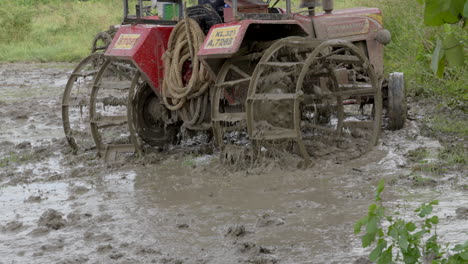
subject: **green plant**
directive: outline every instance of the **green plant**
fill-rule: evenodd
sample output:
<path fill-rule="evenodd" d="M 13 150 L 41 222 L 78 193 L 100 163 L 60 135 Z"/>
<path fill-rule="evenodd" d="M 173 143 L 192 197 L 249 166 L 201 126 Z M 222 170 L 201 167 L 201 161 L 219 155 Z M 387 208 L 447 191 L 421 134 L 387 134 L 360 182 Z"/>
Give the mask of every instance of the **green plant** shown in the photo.
<path fill-rule="evenodd" d="M 424 23 L 429 26 L 439 26 L 444 25 L 444 33 L 442 37 L 437 39 L 437 43 L 432 58 L 431 67 L 435 74 L 442 78 L 444 72 L 446 63 L 452 66 L 459 67 L 463 67 L 465 62 L 464 55 L 464 45 L 449 25 L 452 24 L 460 23 L 464 25 L 465 21 L 468 16 L 468 0 L 417 0 L 420 4 L 424 4 Z"/>
<path fill-rule="evenodd" d="M 434 206 L 438 204 L 437 199 L 429 203 L 424 203 L 414 211 L 420 219 L 419 221 L 407 221 L 398 217 L 390 215 L 385 211 L 388 209 L 383 206 L 381 195 L 384 189 L 384 182 L 382 179 L 377 186 L 375 198 L 375 203 L 370 205 L 367 216 L 360 219 L 354 226 L 355 235 L 361 233 L 362 227 L 365 227 L 365 233 L 361 239 L 363 248 L 375 245 L 369 256 L 370 260 L 379 264 L 384 264 L 402 262 L 406 264 L 417 263 L 450 264 L 458 264 L 467 263 L 468 259 L 468 240 L 463 244 L 458 244 L 450 250 L 448 245 L 444 246 L 438 242 L 438 236 L 436 231 L 436 227 L 439 222 L 439 217 L 431 215 Z"/>
<path fill-rule="evenodd" d="M 457 144 L 453 145 L 447 145 L 443 147 L 440 151 L 438 155 L 439 159 L 445 163 L 449 166 L 458 165 L 466 165 L 468 162 L 467 163 L 468 157 L 468 152 L 464 145 L 460 144 Z"/>

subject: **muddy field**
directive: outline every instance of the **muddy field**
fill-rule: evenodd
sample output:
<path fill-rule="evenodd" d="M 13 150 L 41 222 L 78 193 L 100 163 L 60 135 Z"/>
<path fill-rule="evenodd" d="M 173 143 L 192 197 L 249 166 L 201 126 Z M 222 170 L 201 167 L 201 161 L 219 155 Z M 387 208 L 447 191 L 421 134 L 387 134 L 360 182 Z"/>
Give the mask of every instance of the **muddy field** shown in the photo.
<path fill-rule="evenodd" d="M 366 263 L 360 258 L 368 253 L 360 247 L 360 238 L 353 234 L 353 224 L 365 214 L 374 197 L 374 186 L 383 177 L 387 182 L 383 203 L 409 216 L 420 203 L 438 199 L 441 204 L 434 209 L 441 220 L 438 229 L 440 237 L 445 242 L 459 243 L 468 240 L 468 171 L 465 164 L 452 165 L 435 171 L 424 166 L 443 163 L 438 152 L 452 144 L 467 146 L 465 141 L 455 138 L 443 142 L 424 136 L 421 130 L 424 108 L 415 103 L 411 104 L 410 119 L 403 130 L 383 133 L 378 147 L 358 159 L 343 161 L 330 157 L 314 161 L 314 166 L 305 170 L 268 162 L 263 165 L 242 169 L 221 165 L 218 153 L 199 155 L 176 152 L 170 155 L 161 153 L 142 160 L 130 158 L 123 162 L 107 164 L 96 158 L 94 152 L 77 155 L 72 154 L 64 137 L 61 120 L 61 95 L 74 64 L 0 64 L 0 263 L 300 263 Z M 418 158 L 421 151 L 427 154 Z"/>

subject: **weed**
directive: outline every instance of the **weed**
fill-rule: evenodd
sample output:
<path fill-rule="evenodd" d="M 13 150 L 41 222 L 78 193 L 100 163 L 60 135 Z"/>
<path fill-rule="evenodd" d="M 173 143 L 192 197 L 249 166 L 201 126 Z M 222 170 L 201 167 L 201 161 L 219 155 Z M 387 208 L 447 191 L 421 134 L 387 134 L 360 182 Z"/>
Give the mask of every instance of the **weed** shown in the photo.
<path fill-rule="evenodd" d="M 414 162 L 420 162 L 427 158 L 429 155 L 429 151 L 424 147 L 419 147 L 413 150 L 409 150 L 407 154 L 405 155 L 409 158 L 408 159 Z"/>
<path fill-rule="evenodd" d="M 411 179 L 413 183 L 414 186 L 419 187 L 430 186 L 434 186 L 438 183 L 436 181 L 430 178 L 424 177 L 420 175 L 414 173 Z"/>
<path fill-rule="evenodd" d="M 437 227 L 440 219 L 436 216 L 430 216 L 433 210 L 433 206 L 438 205 L 438 201 L 435 200 L 429 203 L 424 203 L 414 211 L 419 218 L 419 221 L 407 221 L 399 217 L 398 212 L 392 215 L 387 213 L 387 208 L 383 206 L 381 195 L 384 189 L 384 182 L 382 179 L 377 186 L 375 198 L 375 203 L 370 205 L 367 216 L 360 219 L 354 226 L 355 235 L 361 233 L 362 228 L 365 227 L 365 234 L 361 237 L 362 245 L 365 248 L 374 245 L 374 249 L 370 252 L 369 259 L 378 264 L 396 263 L 403 262 L 407 264 L 420 263 L 428 263 L 439 264 L 446 263 L 461 264 L 468 262 L 468 240 L 463 244 L 459 244 L 450 249 L 448 245 L 444 246 L 438 242 Z"/>
<path fill-rule="evenodd" d="M 438 154 L 438 158 L 448 166 L 461 165 L 465 165 L 467 164 L 468 156 L 468 152 L 464 145 L 460 143 L 459 144 L 449 145 L 444 146 L 439 152 Z"/>
<path fill-rule="evenodd" d="M 196 166 L 195 165 L 195 157 L 191 155 L 189 155 L 189 156 L 185 158 L 182 164 L 185 166 L 190 167 Z"/>
<path fill-rule="evenodd" d="M 21 155 L 17 153 L 13 152 L 10 152 L 9 154 L 2 158 L 0 158 L 0 168 L 3 168 L 8 166 L 11 164 L 18 164 L 27 162 L 33 158 L 33 155 L 31 154 L 25 154 Z"/>
<path fill-rule="evenodd" d="M 443 114 L 439 114 L 425 120 L 427 128 L 434 134 L 449 134 L 457 136 L 462 136 L 460 137 L 468 136 L 468 120 L 460 118 L 449 117 L 449 116 Z"/>

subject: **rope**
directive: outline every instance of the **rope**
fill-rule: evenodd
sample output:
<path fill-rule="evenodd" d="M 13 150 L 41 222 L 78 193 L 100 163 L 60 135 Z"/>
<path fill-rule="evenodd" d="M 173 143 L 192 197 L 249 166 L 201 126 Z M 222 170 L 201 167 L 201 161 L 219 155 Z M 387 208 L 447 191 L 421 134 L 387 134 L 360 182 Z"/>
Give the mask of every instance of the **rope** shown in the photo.
<path fill-rule="evenodd" d="M 174 111 L 182 109 L 183 113 L 180 117 L 190 126 L 199 123 L 203 120 L 208 102 L 198 97 L 204 94 L 212 83 L 207 70 L 195 54 L 204 42 L 205 35 L 196 21 L 190 18 L 186 18 L 178 23 L 173 30 L 170 36 L 167 50 L 163 57 L 165 70 L 162 91 L 163 100 L 166 107 L 170 110 Z M 192 74 L 189 81 L 184 84 L 182 72 L 186 62 L 191 62 Z M 187 111 L 191 112 L 188 115 Z"/>

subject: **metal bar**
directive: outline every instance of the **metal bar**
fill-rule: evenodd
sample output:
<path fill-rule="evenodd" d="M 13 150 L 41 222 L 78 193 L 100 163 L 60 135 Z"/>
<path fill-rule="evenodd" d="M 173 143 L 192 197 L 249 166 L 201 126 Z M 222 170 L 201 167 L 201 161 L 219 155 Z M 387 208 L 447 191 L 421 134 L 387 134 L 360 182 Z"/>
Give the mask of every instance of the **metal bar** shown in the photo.
<path fill-rule="evenodd" d="M 124 6 L 123 10 L 124 8 L 123 12 L 124 12 L 123 20 L 124 22 L 127 18 L 128 14 L 128 0 L 123 0 L 123 8 Z"/>
<path fill-rule="evenodd" d="M 143 1 L 142 0 L 138 0 L 138 7 L 137 14 L 137 18 L 141 18 L 142 16 L 143 5 Z"/>
<path fill-rule="evenodd" d="M 238 7 L 237 9 L 238 4 L 237 0 L 232 0 L 233 7 L 232 5 L 233 12 L 233 16 L 234 20 L 237 20 L 238 18 Z"/>
<path fill-rule="evenodd" d="M 291 15 L 291 0 L 286 0 L 286 12 L 289 18 Z"/>
<path fill-rule="evenodd" d="M 178 15 L 179 13 L 178 18 L 179 20 L 183 19 L 185 14 L 184 15 L 184 11 L 182 7 L 182 0 L 180 0 L 178 3 Z"/>

